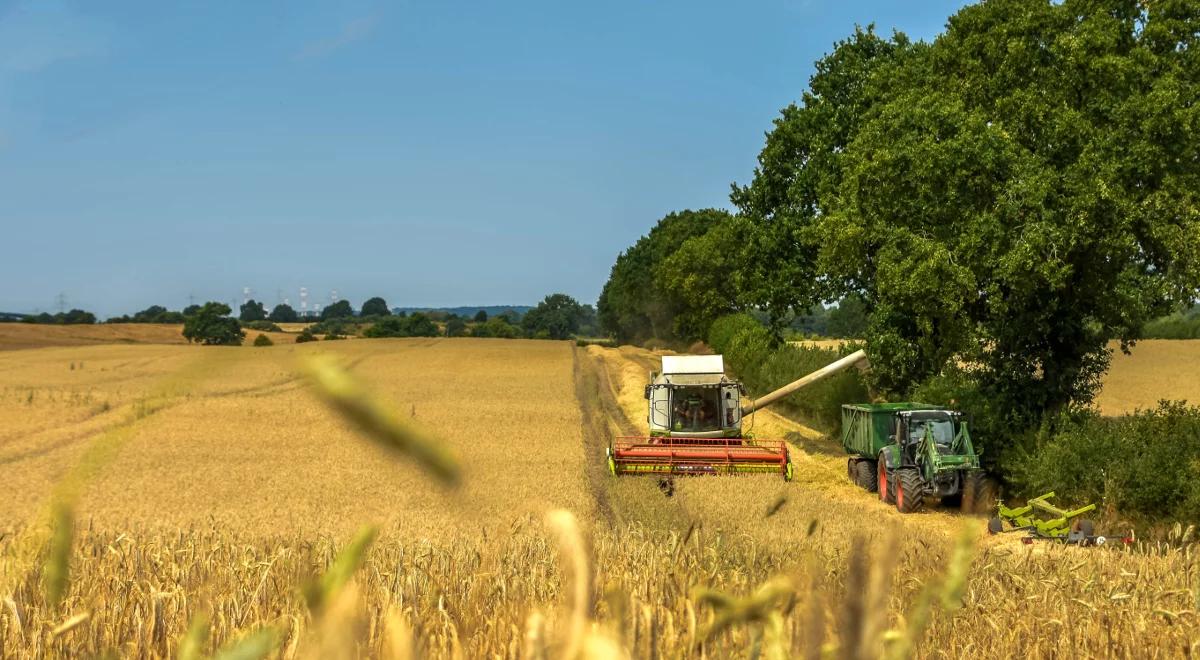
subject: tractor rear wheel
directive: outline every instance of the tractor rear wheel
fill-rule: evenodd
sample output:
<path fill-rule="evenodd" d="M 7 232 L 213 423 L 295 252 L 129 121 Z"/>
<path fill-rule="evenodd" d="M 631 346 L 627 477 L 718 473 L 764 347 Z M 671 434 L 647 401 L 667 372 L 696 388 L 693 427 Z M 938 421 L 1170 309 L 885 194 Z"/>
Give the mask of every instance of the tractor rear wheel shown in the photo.
<path fill-rule="evenodd" d="M 889 471 L 886 465 L 886 461 L 881 458 L 877 463 L 877 487 L 880 500 L 886 504 L 895 504 L 895 489 L 892 471 Z"/>
<path fill-rule="evenodd" d="M 869 492 L 875 492 L 877 488 L 876 477 L 877 479 L 875 461 L 868 459 L 861 459 L 855 464 L 856 476 L 856 483 Z"/>
<path fill-rule="evenodd" d="M 961 509 L 964 514 L 984 515 L 992 513 L 995 509 L 999 491 L 998 483 L 991 477 L 981 471 L 971 471 L 966 474 L 963 480 Z"/>
<path fill-rule="evenodd" d="M 898 469 L 893 474 L 896 487 L 895 503 L 898 510 L 902 513 L 911 513 L 921 509 L 924 502 L 924 484 L 919 472 L 913 469 Z"/>

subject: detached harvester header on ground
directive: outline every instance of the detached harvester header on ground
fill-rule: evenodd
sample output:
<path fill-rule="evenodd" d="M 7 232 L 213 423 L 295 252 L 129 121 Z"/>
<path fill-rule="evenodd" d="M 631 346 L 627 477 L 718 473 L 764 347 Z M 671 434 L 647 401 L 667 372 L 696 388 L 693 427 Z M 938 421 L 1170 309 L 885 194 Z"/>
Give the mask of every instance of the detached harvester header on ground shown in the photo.
<path fill-rule="evenodd" d="M 782 440 L 757 440 L 744 435 L 742 425 L 744 417 L 802 388 L 864 361 L 867 357 L 863 351 L 858 351 L 756 400 L 743 404 L 741 400 L 746 393 L 743 385 L 725 376 L 722 355 L 662 356 L 662 373 L 653 374 L 644 394 L 648 402 L 649 436 L 615 438 L 607 450 L 609 470 L 615 475 L 655 475 L 662 476 L 708 474 L 777 473 L 790 481 L 792 468 L 786 442 Z"/>

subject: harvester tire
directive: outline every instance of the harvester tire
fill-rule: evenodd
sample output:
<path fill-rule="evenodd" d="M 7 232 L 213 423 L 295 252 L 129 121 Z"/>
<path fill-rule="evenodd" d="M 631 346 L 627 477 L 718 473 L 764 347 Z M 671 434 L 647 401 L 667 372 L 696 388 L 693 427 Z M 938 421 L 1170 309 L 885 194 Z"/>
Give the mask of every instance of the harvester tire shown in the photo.
<path fill-rule="evenodd" d="M 898 511 L 902 513 L 910 513 L 920 510 L 924 503 L 924 484 L 919 472 L 912 469 L 897 469 L 893 474 L 896 487 L 895 503 Z"/>
<path fill-rule="evenodd" d="M 895 504 L 895 487 L 893 475 L 888 469 L 884 460 L 877 460 L 877 487 L 880 500 L 886 504 Z"/>
<path fill-rule="evenodd" d="M 861 459 L 855 464 L 856 476 L 856 483 L 869 492 L 876 492 L 877 488 L 877 480 L 875 461 L 868 459 Z"/>
<path fill-rule="evenodd" d="M 972 471 L 967 474 L 963 481 L 961 509 L 964 514 L 986 515 L 994 512 L 999 492 L 998 483 L 991 477 L 982 472 Z"/>

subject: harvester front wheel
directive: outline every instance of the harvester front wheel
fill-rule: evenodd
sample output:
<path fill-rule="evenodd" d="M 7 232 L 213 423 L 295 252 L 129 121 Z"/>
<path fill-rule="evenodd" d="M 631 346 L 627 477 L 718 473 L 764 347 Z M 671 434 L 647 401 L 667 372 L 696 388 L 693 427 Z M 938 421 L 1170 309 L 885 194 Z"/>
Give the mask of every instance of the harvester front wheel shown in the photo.
<path fill-rule="evenodd" d="M 860 459 L 855 465 L 855 469 L 856 473 L 855 482 L 869 492 L 876 492 L 877 489 L 875 461 L 868 459 Z"/>
<path fill-rule="evenodd" d="M 886 461 L 881 458 L 877 463 L 877 486 L 880 500 L 886 504 L 895 504 L 895 487 L 893 475 L 887 468 Z"/>
<path fill-rule="evenodd" d="M 897 469 L 893 475 L 896 486 L 895 504 L 900 513 L 911 513 L 921 509 L 924 502 L 924 484 L 919 472 L 913 469 Z"/>

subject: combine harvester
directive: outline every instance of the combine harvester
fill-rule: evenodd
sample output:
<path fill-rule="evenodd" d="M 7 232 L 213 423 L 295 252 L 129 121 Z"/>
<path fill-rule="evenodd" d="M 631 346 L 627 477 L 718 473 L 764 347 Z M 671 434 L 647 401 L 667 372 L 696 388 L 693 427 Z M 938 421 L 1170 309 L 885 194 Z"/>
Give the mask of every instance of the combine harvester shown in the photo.
<path fill-rule="evenodd" d="M 648 403 L 649 436 L 614 438 L 607 450 L 608 467 L 612 475 L 647 475 L 665 477 L 679 475 L 775 473 L 787 480 L 792 478 L 793 469 L 786 442 L 782 440 L 758 440 L 743 434 L 743 419 L 758 409 L 769 405 L 807 386 L 866 361 L 866 352 L 858 351 L 745 405 L 740 402 L 746 392 L 742 384 L 725 376 L 722 355 L 662 356 L 662 373 L 652 374 L 644 393 Z"/>

